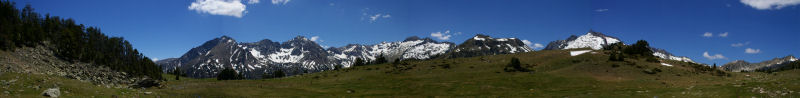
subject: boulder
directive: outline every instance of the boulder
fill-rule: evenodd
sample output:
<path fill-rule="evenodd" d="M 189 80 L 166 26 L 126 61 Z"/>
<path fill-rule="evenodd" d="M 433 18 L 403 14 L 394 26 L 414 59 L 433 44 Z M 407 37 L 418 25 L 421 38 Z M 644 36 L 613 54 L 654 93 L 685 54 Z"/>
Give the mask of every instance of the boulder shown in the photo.
<path fill-rule="evenodd" d="M 59 97 L 60 95 L 60 90 L 57 88 L 51 88 L 49 89 L 48 89 L 42 92 L 42 95 L 48 97 Z"/>

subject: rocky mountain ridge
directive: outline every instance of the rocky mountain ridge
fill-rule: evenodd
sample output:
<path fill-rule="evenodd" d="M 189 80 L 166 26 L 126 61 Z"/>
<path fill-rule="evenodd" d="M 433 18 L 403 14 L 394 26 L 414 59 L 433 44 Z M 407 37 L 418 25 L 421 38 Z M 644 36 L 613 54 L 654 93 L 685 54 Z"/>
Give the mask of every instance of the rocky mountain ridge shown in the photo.
<path fill-rule="evenodd" d="M 793 56 L 790 56 L 792 55 L 780 58 L 776 58 L 769 60 L 764 61 L 757 63 L 752 63 L 742 60 L 738 60 L 730 62 L 721 66 L 721 68 L 727 71 L 738 72 L 749 72 L 759 70 L 771 70 L 777 68 L 779 68 L 790 62 L 793 62 L 799 60 Z"/>

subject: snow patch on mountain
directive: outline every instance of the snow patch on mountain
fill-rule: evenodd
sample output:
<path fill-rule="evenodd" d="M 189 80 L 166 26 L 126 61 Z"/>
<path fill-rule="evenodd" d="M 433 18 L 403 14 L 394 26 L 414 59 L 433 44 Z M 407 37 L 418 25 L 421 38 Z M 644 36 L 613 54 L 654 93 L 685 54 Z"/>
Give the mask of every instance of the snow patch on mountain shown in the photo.
<path fill-rule="evenodd" d="M 413 47 L 405 52 L 403 55 L 403 58 L 425 59 L 429 59 L 432 55 L 437 55 L 445 53 L 446 51 L 450 49 L 451 45 L 447 44 L 446 44 L 427 43 L 417 46 Z"/>
<path fill-rule="evenodd" d="M 673 66 L 673 65 L 665 63 L 661 63 L 661 65 L 667 66 L 671 66 L 669 67 Z"/>
<path fill-rule="evenodd" d="M 593 50 L 578 50 L 576 51 L 570 51 L 570 55 L 573 56 L 575 56 L 590 52 L 591 51 Z"/>
<path fill-rule="evenodd" d="M 478 36 L 473 37 L 474 40 L 478 40 L 483 41 L 485 40 L 485 38 L 481 38 Z"/>
<path fill-rule="evenodd" d="M 250 49 L 250 54 L 254 57 L 259 59 L 263 59 L 265 56 L 261 54 L 261 52 L 255 49 Z"/>
<path fill-rule="evenodd" d="M 281 48 L 280 51 L 278 51 L 274 53 L 268 55 L 270 61 L 278 63 L 295 63 L 300 62 L 300 60 L 305 56 L 302 54 L 306 52 L 303 52 L 302 51 L 300 55 L 292 55 L 292 50 L 293 52 L 295 48 L 288 48 L 290 49 Z"/>

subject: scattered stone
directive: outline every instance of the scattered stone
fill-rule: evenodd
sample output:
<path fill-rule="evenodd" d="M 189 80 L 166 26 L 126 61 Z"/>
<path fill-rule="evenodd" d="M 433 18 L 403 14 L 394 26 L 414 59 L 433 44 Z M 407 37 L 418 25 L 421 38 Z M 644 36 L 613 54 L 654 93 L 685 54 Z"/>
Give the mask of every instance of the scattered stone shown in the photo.
<path fill-rule="evenodd" d="M 49 89 L 48 89 L 42 92 L 42 95 L 48 97 L 56 97 L 60 96 L 60 92 L 58 88 L 51 88 Z"/>
<path fill-rule="evenodd" d="M 347 89 L 347 91 L 345 92 L 350 93 L 355 93 L 355 91 L 351 89 Z"/>
<path fill-rule="evenodd" d="M 144 92 L 144 94 L 148 95 L 152 94 L 152 92 Z"/>

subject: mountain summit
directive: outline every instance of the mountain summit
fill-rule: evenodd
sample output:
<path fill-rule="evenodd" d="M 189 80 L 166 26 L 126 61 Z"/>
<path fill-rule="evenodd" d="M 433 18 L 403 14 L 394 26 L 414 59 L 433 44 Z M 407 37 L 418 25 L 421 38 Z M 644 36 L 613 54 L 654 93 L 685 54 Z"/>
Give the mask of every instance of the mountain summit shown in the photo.
<path fill-rule="evenodd" d="M 587 34 L 579 36 L 572 35 L 565 40 L 559 40 L 551 42 L 543 49 L 546 50 L 558 50 L 571 49 L 586 48 L 590 48 L 594 50 L 599 50 L 606 46 L 616 43 L 623 43 L 620 39 L 616 37 L 606 35 L 596 31 L 590 30 Z M 675 56 L 663 49 L 655 48 L 651 47 L 649 48 L 653 51 L 653 55 L 660 58 L 679 61 L 688 62 L 694 62 L 690 58 L 682 56 Z"/>
<path fill-rule="evenodd" d="M 588 33 L 584 35 L 578 36 L 573 35 L 568 38 L 565 40 L 559 40 L 551 42 L 543 49 L 546 50 L 559 50 L 566 49 L 587 48 L 591 48 L 595 50 L 599 50 L 608 45 L 621 42 L 618 38 L 605 35 L 599 32 L 591 31 L 588 32 Z"/>

